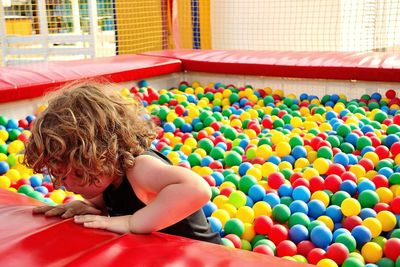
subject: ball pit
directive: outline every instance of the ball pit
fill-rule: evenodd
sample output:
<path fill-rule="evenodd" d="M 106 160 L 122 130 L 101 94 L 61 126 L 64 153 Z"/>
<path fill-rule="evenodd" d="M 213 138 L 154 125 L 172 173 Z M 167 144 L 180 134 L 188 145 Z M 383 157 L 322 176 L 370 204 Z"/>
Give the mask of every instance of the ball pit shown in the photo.
<path fill-rule="evenodd" d="M 207 180 L 213 195 L 203 209 L 213 230 L 220 232 L 225 246 L 247 250 L 301 262 L 306 262 L 320 266 L 366 266 L 372 263 L 382 266 L 398 263 L 400 245 L 398 220 L 400 213 L 400 113 L 390 99 L 397 98 L 395 91 L 383 96 L 378 93 L 372 94 L 366 104 L 358 99 L 348 99 L 344 96 L 326 95 L 320 99 L 315 96 L 303 94 L 298 98 L 292 95 L 286 97 L 283 91 L 266 88 L 255 89 L 249 85 L 241 87 L 219 83 L 202 86 L 198 83 L 182 82 L 178 87 L 157 92 L 147 85 L 133 88 L 124 93 L 125 97 L 137 97 L 142 101 L 161 130 L 152 145 L 164 154 L 176 165 L 191 169 Z M 35 116 L 30 115 L 19 121 L 0 116 L 0 187 L 32 197 L 53 205 L 81 197 L 59 189 L 54 189 L 48 176 L 34 174 L 20 164 L 18 159 L 29 134 L 29 127 Z"/>

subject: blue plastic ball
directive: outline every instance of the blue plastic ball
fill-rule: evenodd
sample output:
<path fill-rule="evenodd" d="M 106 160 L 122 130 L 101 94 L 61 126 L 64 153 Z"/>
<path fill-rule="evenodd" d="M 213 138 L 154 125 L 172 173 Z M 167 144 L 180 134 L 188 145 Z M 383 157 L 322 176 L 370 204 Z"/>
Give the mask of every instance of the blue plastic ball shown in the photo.
<path fill-rule="evenodd" d="M 203 211 L 206 217 L 212 216 L 211 215 L 215 210 L 217 210 L 217 206 L 212 202 L 210 201 L 206 203 L 202 208 Z"/>
<path fill-rule="evenodd" d="M 279 196 L 273 193 L 268 193 L 263 199 L 263 201 L 267 202 L 271 207 L 272 208 L 279 204 L 280 204 L 280 200 Z"/>
<path fill-rule="evenodd" d="M 322 201 L 321 201 L 317 199 L 313 199 L 315 200 L 311 200 L 308 204 L 308 213 L 309 217 L 314 218 L 314 219 L 319 217 L 320 216 L 324 215 L 326 208 Z"/>
<path fill-rule="evenodd" d="M 32 187 L 37 187 L 41 185 L 42 183 L 42 179 L 41 179 L 37 176 L 33 175 L 35 176 L 31 176 L 29 179 L 30 183 Z"/>
<path fill-rule="evenodd" d="M 9 165 L 5 162 L 4 161 L 0 161 L 0 175 L 2 175 L 6 173 L 9 169 Z"/>
<path fill-rule="evenodd" d="M 339 206 L 335 205 L 331 205 L 326 209 L 325 214 L 326 215 L 331 218 L 334 223 L 339 223 L 343 219 L 343 215 Z"/>
<path fill-rule="evenodd" d="M 370 230 L 366 227 L 362 225 L 361 225 L 354 227 L 351 232 L 351 234 L 355 239 L 357 243 L 357 245 L 361 247 L 364 244 L 370 241 L 372 237 Z"/>
<path fill-rule="evenodd" d="M 294 200 L 289 206 L 289 208 L 292 214 L 297 213 L 295 212 L 305 213 L 303 214 L 308 214 L 308 210 L 309 210 L 308 206 L 304 201 L 298 200 Z"/>
<path fill-rule="evenodd" d="M 305 202 L 308 202 L 310 198 L 311 194 L 309 189 L 307 187 L 303 186 L 299 186 L 295 188 L 294 187 L 292 194 L 292 198 L 295 200 L 301 200 Z"/>
<path fill-rule="evenodd" d="M 311 230 L 310 238 L 314 245 L 320 248 L 326 248 L 332 241 L 333 236 L 331 231 L 325 226 L 320 225 L 322 226 L 317 226 Z"/>
<path fill-rule="evenodd" d="M 212 232 L 221 232 L 222 228 L 222 224 L 219 219 L 213 217 L 209 217 L 207 218 L 210 224 L 210 225 Z"/>
<path fill-rule="evenodd" d="M 265 198 L 266 193 L 265 188 L 258 184 L 254 184 L 256 185 L 251 186 L 248 192 L 248 196 L 254 201 L 252 202 L 257 202 L 263 200 L 264 196 Z"/>
<path fill-rule="evenodd" d="M 289 231 L 289 236 L 290 240 L 297 244 L 304 240 L 307 240 L 308 238 L 309 233 L 307 228 L 303 225 L 299 224 L 295 224 Z"/>

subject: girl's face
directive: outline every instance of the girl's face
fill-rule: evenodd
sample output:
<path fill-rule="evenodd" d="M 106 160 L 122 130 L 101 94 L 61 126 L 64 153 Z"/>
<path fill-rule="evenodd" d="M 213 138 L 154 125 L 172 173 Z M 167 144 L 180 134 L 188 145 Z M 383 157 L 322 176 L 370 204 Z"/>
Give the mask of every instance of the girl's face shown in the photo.
<path fill-rule="evenodd" d="M 72 171 L 60 178 L 59 184 L 65 187 L 69 191 L 82 195 L 86 199 L 90 199 L 95 197 L 103 193 L 108 186 L 113 182 L 112 178 L 108 176 L 100 177 L 95 183 L 89 184 L 84 184 L 80 173 Z"/>

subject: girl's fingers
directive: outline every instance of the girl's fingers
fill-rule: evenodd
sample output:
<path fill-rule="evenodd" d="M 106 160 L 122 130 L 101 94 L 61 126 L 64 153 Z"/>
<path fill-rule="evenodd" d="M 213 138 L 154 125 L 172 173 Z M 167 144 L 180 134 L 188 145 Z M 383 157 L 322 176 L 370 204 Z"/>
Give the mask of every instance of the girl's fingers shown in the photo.
<path fill-rule="evenodd" d="M 36 214 L 40 213 L 44 213 L 54 208 L 55 207 L 51 206 L 45 205 L 46 206 L 41 206 L 33 208 L 33 213 Z"/>
<path fill-rule="evenodd" d="M 64 213 L 65 212 L 65 208 L 63 207 L 53 207 L 53 208 L 49 210 L 44 213 L 45 216 L 58 216 Z"/>

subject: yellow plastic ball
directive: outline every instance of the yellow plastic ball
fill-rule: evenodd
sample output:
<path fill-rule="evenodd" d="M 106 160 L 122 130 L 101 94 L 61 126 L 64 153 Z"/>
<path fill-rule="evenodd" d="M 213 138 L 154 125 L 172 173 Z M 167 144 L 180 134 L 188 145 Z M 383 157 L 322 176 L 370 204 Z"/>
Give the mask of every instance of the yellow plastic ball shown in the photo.
<path fill-rule="evenodd" d="M 386 232 L 391 231 L 396 225 L 396 218 L 394 214 L 392 212 L 384 210 L 385 211 L 381 211 L 376 215 L 376 219 L 377 219 L 381 222 L 382 226 L 382 230 Z"/>
<path fill-rule="evenodd" d="M 322 191 L 315 191 L 311 196 L 311 200 L 312 200 L 316 199 L 321 201 L 324 205 L 325 207 L 329 207 L 328 206 L 330 202 L 330 198 L 328 194 L 326 192 Z"/>
<path fill-rule="evenodd" d="M 253 240 L 256 235 L 256 233 L 254 229 L 254 227 L 252 223 L 244 223 L 244 231 L 241 237 L 241 238 L 246 240 L 250 242 Z"/>
<path fill-rule="evenodd" d="M 331 231 L 333 231 L 334 227 L 334 223 L 332 219 L 329 217 L 325 215 L 323 215 L 319 217 L 318 216 L 317 220 L 323 222 L 327 227 Z"/>
<path fill-rule="evenodd" d="M 255 214 L 254 210 L 250 207 L 246 206 L 242 206 L 237 210 L 236 217 L 244 223 L 253 223 Z"/>
<path fill-rule="evenodd" d="M 237 212 L 237 208 L 232 204 L 230 203 L 227 203 L 223 204 L 220 208 L 227 211 L 228 212 L 230 217 L 232 218 L 236 217 Z"/>
<path fill-rule="evenodd" d="M 343 214 L 348 217 L 349 216 L 357 215 L 359 214 L 361 210 L 361 206 L 359 202 L 355 199 L 351 198 L 348 198 L 344 200 L 341 205 L 341 209 Z"/>
<path fill-rule="evenodd" d="M 319 172 L 314 168 L 306 168 L 303 173 L 303 177 L 308 180 L 310 180 L 312 177 L 319 176 Z"/>
<path fill-rule="evenodd" d="M 362 225 L 366 226 L 370 231 L 373 238 L 374 238 L 380 235 L 382 231 L 382 226 L 381 222 L 377 219 L 372 217 L 367 217 L 362 223 Z"/>
<path fill-rule="evenodd" d="M 6 189 L 10 187 L 11 183 L 10 179 L 6 176 L 2 175 L 1 177 L 0 175 L 0 188 Z"/>
<path fill-rule="evenodd" d="M 364 258 L 366 262 L 371 263 L 375 263 L 381 259 L 383 254 L 383 250 L 381 246 L 374 242 L 368 242 L 362 247 L 361 252 L 361 253 Z"/>
<path fill-rule="evenodd" d="M 5 173 L 5 177 L 6 175 L 10 180 L 12 182 L 17 182 L 19 179 L 20 181 L 21 175 L 18 170 L 14 169 L 10 169 Z"/>
<path fill-rule="evenodd" d="M 263 177 L 266 177 L 270 175 L 270 174 L 278 171 L 278 167 L 274 164 L 270 162 L 266 162 L 262 165 L 261 169 Z"/>
<path fill-rule="evenodd" d="M 324 267 L 338 267 L 337 263 L 330 259 L 326 258 L 325 259 L 321 259 L 317 264 L 317 266 Z"/>
<path fill-rule="evenodd" d="M 267 203 L 263 201 L 258 201 L 260 202 L 256 202 L 253 206 L 254 214 L 255 218 L 259 217 L 260 216 L 270 216 L 272 215 L 272 211 L 271 206 Z"/>
<path fill-rule="evenodd" d="M 217 218 L 221 223 L 222 225 L 222 227 L 224 227 L 226 223 L 230 218 L 230 216 L 228 212 L 226 210 L 222 209 L 216 209 L 211 215 L 211 217 Z"/>
<path fill-rule="evenodd" d="M 329 163 L 326 159 L 322 158 L 316 158 L 313 162 L 313 168 L 317 170 L 319 174 L 326 174 L 329 168 Z"/>
<path fill-rule="evenodd" d="M 0 130 L 0 139 L 4 141 L 4 142 L 8 140 L 9 135 L 7 131 L 5 130 Z"/>
<path fill-rule="evenodd" d="M 366 172 L 364 167 L 360 165 L 356 164 L 357 165 L 352 165 L 349 170 L 351 172 L 355 174 L 357 178 L 360 178 L 365 176 Z"/>
<path fill-rule="evenodd" d="M 394 195 L 392 191 L 388 188 L 384 187 L 381 187 L 376 189 L 376 192 L 379 198 L 380 202 L 381 202 L 389 204 L 393 199 Z"/>
<path fill-rule="evenodd" d="M 265 144 L 258 147 L 257 146 L 256 153 L 256 157 L 260 157 L 264 159 L 268 159 L 271 155 L 272 154 L 272 150 L 270 146 Z"/>
<path fill-rule="evenodd" d="M 220 208 L 226 203 L 228 203 L 228 197 L 224 195 L 219 195 L 215 197 L 212 202 L 219 208 Z"/>
<path fill-rule="evenodd" d="M 275 150 L 277 155 L 280 157 L 283 157 L 289 155 L 291 152 L 291 147 L 289 143 L 284 141 L 283 142 L 279 142 L 276 146 Z"/>

